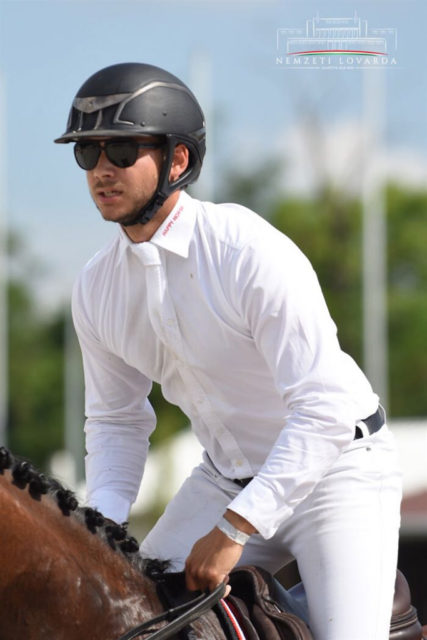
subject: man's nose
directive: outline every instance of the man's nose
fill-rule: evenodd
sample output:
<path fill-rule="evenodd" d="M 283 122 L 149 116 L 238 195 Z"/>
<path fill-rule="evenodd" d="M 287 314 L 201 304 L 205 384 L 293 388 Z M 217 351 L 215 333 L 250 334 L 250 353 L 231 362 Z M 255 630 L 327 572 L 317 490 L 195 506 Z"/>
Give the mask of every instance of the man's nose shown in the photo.
<path fill-rule="evenodd" d="M 93 170 L 95 174 L 102 175 L 110 174 L 114 173 L 115 169 L 114 165 L 108 158 L 106 154 L 104 149 L 101 148 L 101 152 L 96 165 Z"/>

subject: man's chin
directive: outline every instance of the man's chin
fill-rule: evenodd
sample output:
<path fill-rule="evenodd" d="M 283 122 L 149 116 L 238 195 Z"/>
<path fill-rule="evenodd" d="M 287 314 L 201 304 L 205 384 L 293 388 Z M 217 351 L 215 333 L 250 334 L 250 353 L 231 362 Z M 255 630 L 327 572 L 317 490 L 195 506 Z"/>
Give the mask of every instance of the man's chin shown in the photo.
<path fill-rule="evenodd" d="M 105 211 L 98 207 L 99 210 L 104 220 L 114 222 L 122 225 L 123 226 L 130 226 L 138 223 L 140 215 L 140 209 L 127 213 L 114 213 L 110 211 Z"/>

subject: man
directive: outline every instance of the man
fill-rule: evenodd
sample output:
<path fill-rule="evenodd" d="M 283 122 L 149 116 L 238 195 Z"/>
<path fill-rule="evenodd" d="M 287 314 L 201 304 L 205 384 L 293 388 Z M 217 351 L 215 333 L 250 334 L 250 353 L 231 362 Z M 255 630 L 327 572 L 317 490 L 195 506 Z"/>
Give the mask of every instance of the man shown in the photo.
<path fill-rule="evenodd" d="M 202 464 L 194 470 L 140 547 L 144 556 L 171 560 L 171 570 L 185 569 L 188 589 L 214 589 L 237 564 L 256 564 L 275 572 L 295 557 L 307 592 L 311 627 L 316 640 L 387 639 L 396 567 L 401 486 L 394 444 L 377 397 L 353 360 L 342 352 L 315 275 L 307 259 L 291 241 L 256 214 L 235 204 L 219 205 L 194 200 L 182 190 L 198 178 L 206 148 L 203 113 L 193 94 L 178 78 L 155 66 L 125 63 L 96 72 L 83 85 L 74 99 L 66 132 L 56 142 L 75 142 L 75 159 L 86 172 L 92 198 L 104 218 L 118 223 L 118 237 L 87 264 L 79 277 L 73 295 L 73 315 L 83 354 L 86 388 L 87 487 L 90 504 L 117 521 L 125 521 L 138 490 L 155 418 L 147 397 L 153 380 L 161 383 L 166 399 L 182 407 L 205 450 Z"/>

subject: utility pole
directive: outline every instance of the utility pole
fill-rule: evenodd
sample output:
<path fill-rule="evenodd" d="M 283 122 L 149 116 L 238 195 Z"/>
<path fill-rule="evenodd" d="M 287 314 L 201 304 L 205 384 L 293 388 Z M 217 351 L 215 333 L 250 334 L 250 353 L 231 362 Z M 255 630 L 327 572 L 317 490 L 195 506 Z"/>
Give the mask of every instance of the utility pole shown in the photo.
<path fill-rule="evenodd" d="M 363 81 L 365 132 L 365 154 L 363 192 L 363 337 L 364 369 L 375 391 L 380 397 L 381 402 L 387 409 L 388 405 L 388 339 L 387 316 L 387 266 L 386 262 L 387 248 L 387 236 L 383 176 L 379 175 L 378 159 L 381 148 L 384 142 L 386 77 L 384 69 L 365 69 Z"/>
<path fill-rule="evenodd" d="M 195 184 L 191 185 L 191 194 L 196 198 L 209 201 L 213 201 L 215 190 L 213 161 L 214 163 L 214 140 L 215 132 L 213 120 L 212 79 L 212 63 L 210 55 L 202 50 L 198 49 L 193 52 L 190 62 L 190 85 L 203 110 L 207 125 L 207 153 L 205 158 L 200 176 Z"/>
<path fill-rule="evenodd" d="M 5 97 L 4 80 L 0 72 L 0 141 L 1 145 L 0 160 L 0 445 L 7 446 L 8 385 L 8 271 L 7 250 L 8 234 L 6 213 L 5 178 L 5 166 L 4 149 L 6 148 L 5 103 Z"/>
<path fill-rule="evenodd" d="M 84 455 L 85 451 L 84 440 L 84 391 L 82 365 L 80 350 L 72 322 L 71 314 L 67 313 L 65 320 L 65 369 L 64 373 L 65 383 L 65 450 L 72 456 L 74 475 L 74 484 L 78 483 L 84 479 Z"/>

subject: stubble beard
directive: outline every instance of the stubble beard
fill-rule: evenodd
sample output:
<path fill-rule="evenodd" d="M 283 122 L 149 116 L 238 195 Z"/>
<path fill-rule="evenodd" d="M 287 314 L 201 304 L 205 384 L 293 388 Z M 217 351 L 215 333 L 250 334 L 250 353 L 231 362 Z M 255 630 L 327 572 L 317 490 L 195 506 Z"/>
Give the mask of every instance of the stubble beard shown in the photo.
<path fill-rule="evenodd" d="M 142 198 L 129 211 L 118 215 L 114 214 L 114 211 L 110 213 L 107 206 L 105 209 L 102 205 L 98 205 L 94 199 L 96 207 L 100 212 L 104 220 L 122 225 L 123 226 L 130 226 L 140 222 L 141 215 L 144 208 L 151 202 L 155 192 L 151 196 Z"/>
<path fill-rule="evenodd" d="M 141 210 L 147 203 L 141 205 L 136 207 L 128 213 L 125 213 L 118 217 L 111 217 L 103 212 L 100 206 L 96 205 L 101 214 L 104 220 L 122 225 L 123 226 L 129 226 L 138 223 L 141 216 Z"/>

